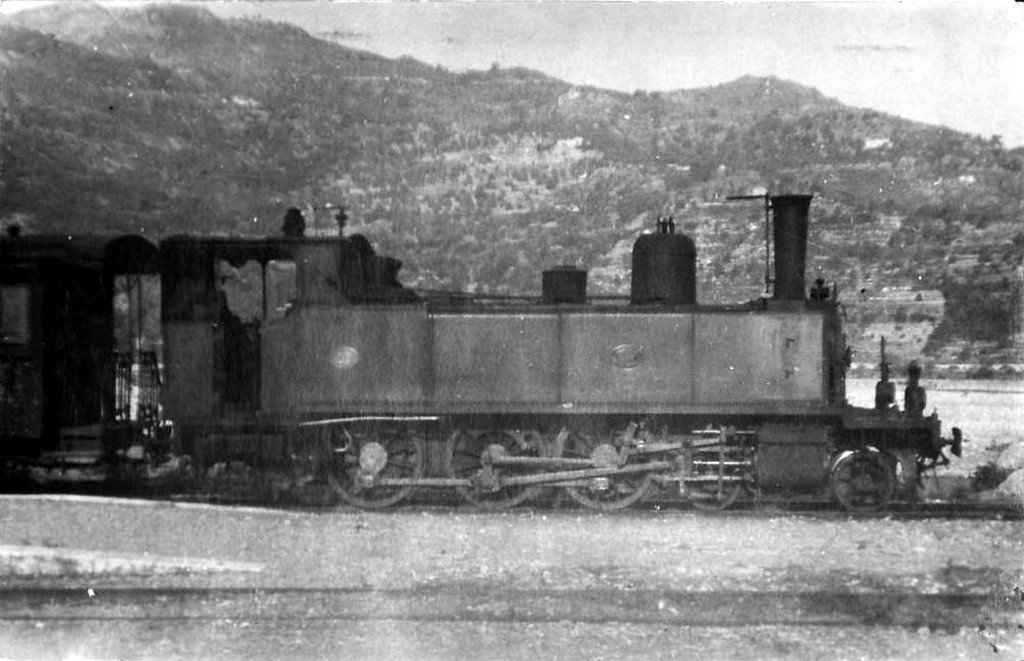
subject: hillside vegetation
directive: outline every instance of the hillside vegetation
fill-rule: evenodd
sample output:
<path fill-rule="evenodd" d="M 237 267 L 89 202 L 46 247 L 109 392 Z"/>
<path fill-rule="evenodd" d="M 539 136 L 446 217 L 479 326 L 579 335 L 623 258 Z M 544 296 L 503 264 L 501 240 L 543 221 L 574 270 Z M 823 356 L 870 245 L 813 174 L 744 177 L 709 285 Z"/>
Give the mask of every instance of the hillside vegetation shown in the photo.
<path fill-rule="evenodd" d="M 701 302 L 749 301 L 763 289 L 763 210 L 756 202 L 726 203 L 726 196 L 757 191 L 813 193 L 809 276 L 836 282 L 847 305 L 851 336 L 862 361 L 872 361 L 879 332 L 888 335 L 897 359 L 924 351 L 933 363 L 999 372 L 1001 364 L 1022 362 L 1020 333 L 1024 200 L 1024 149 L 1004 149 L 998 136 L 974 136 L 841 104 L 809 88 L 779 79 L 747 77 L 709 89 L 627 94 L 573 85 L 524 69 L 455 73 L 406 58 L 391 60 L 314 37 L 294 26 L 246 20 L 225 21 L 200 8 L 156 5 L 115 10 L 74 2 L 0 18 L 0 66 L 3 70 L 0 223 L 20 222 L 28 231 L 133 231 L 155 239 L 178 232 L 274 235 L 286 208 L 345 204 L 355 230 L 404 261 L 404 281 L 419 288 L 531 294 L 539 291 L 541 270 L 562 263 L 589 268 L 591 293 L 627 292 L 630 243 L 661 214 L 670 214 L 698 244 Z M 313 230 L 328 231 L 331 221 L 323 216 Z"/>

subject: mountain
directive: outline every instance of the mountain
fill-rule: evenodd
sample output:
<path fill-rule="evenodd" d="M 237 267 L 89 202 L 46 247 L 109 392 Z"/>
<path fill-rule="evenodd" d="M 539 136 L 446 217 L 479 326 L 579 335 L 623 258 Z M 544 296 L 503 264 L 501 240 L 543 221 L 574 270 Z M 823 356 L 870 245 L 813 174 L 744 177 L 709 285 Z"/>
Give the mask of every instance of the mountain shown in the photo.
<path fill-rule="evenodd" d="M 261 235 L 278 233 L 285 208 L 345 204 L 356 230 L 405 262 L 404 281 L 421 288 L 536 294 L 542 269 L 570 262 L 589 268 L 591 293 L 627 292 L 629 245 L 659 214 L 672 214 L 699 247 L 700 299 L 706 302 L 749 301 L 763 288 L 762 209 L 755 203 L 726 203 L 726 196 L 761 190 L 815 193 L 808 274 L 838 283 L 847 304 L 851 339 L 862 362 L 872 362 L 878 335 L 886 334 L 898 361 L 925 351 L 930 363 L 998 373 L 1006 363 L 1022 363 L 1021 302 L 1024 199 L 1024 149 L 1005 150 L 998 137 L 974 136 L 841 104 L 813 89 L 775 78 L 747 77 L 705 89 L 628 94 L 570 84 L 524 68 L 455 73 L 406 58 L 394 60 L 319 39 L 291 25 L 250 20 L 222 20 L 202 8 L 174 5 L 116 9 L 81 3 L 61 3 L 0 19 L 0 132 L 0 223 L 20 222 L 28 231 L 134 231 L 155 238 L 181 232 Z M 314 230 L 328 231 L 331 220 L 314 218 Z"/>

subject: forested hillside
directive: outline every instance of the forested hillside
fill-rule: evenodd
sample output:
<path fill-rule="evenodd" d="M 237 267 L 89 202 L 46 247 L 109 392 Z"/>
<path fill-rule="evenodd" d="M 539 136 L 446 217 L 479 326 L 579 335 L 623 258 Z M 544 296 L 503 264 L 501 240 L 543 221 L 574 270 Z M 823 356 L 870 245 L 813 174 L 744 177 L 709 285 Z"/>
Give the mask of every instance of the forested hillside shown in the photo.
<path fill-rule="evenodd" d="M 489 71 L 454 73 L 406 58 L 392 60 L 316 38 L 291 25 L 219 19 L 201 8 L 157 5 L 114 10 L 73 2 L 0 18 L 2 120 L 0 223 L 20 223 L 29 231 L 136 231 L 155 239 L 178 232 L 276 234 L 287 206 L 346 205 L 353 227 L 405 262 L 404 281 L 419 288 L 530 294 L 539 291 L 541 269 L 567 263 L 587 267 L 591 293 L 627 292 L 629 246 L 658 214 L 669 214 L 698 241 L 701 302 L 747 300 L 759 294 L 763 277 L 763 213 L 757 203 L 726 203 L 726 196 L 761 191 L 814 193 L 809 275 L 835 281 L 847 303 L 851 340 L 869 362 L 879 333 L 890 336 L 897 356 L 926 351 L 932 364 L 963 364 L 990 373 L 1021 360 L 1021 256 L 1024 249 L 1024 149 L 1004 149 L 998 136 L 974 136 L 841 104 L 809 88 L 774 78 L 745 78 L 707 89 L 627 94 L 569 84 L 532 71 L 494 67 Z"/>

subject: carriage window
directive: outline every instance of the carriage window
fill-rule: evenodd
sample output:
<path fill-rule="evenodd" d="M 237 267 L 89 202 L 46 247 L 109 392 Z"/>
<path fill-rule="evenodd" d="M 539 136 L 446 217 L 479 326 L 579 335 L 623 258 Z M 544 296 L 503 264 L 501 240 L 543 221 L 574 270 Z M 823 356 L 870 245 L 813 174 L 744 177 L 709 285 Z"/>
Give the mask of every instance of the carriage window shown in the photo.
<path fill-rule="evenodd" d="M 157 274 L 116 274 L 113 283 L 114 382 L 115 386 L 114 418 L 118 420 L 156 420 L 159 415 L 159 400 L 162 358 L 162 340 L 160 320 L 161 300 L 161 281 Z"/>
<path fill-rule="evenodd" d="M 268 262 L 266 270 L 267 310 L 267 321 L 283 318 L 293 306 L 297 295 L 297 275 L 295 262 L 289 261 L 274 261 Z"/>
<path fill-rule="evenodd" d="M 28 285 L 0 285 L 0 343 L 7 344 L 27 344 L 30 336 L 29 289 Z"/>
<path fill-rule="evenodd" d="M 119 352 L 129 352 L 134 350 L 155 351 L 161 343 L 161 283 L 158 275 L 146 274 L 117 275 L 114 279 L 113 309 L 115 349 Z"/>

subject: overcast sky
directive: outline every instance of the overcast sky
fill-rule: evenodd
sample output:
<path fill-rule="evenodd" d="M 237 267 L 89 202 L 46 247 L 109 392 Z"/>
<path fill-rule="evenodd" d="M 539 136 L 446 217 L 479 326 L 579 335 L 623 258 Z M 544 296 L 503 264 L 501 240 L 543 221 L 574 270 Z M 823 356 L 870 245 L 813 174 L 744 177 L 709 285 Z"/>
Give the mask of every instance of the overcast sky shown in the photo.
<path fill-rule="evenodd" d="M 401 2 L 393 0 L 374 2 L 235 1 L 202 3 L 223 17 L 256 16 L 295 23 L 315 35 L 336 34 L 348 45 L 392 57 L 406 55 L 455 70 L 488 68 L 492 63 L 536 69 L 570 82 L 626 91 L 690 88 L 720 83 L 745 75 L 773 75 L 811 86 L 850 105 L 873 108 L 904 117 L 990 136 L 1001 135 L 1007 146 L 1024 146 L 1024 3 L 1007 0 L 872 2 L 595 2 L 584 0 L 568 2 Z M 3 0 L 3 9 L 22 4 L 21 0 Z"/>

